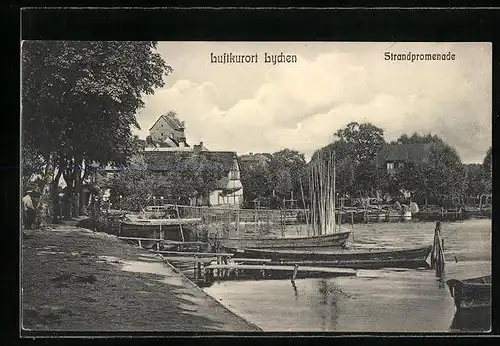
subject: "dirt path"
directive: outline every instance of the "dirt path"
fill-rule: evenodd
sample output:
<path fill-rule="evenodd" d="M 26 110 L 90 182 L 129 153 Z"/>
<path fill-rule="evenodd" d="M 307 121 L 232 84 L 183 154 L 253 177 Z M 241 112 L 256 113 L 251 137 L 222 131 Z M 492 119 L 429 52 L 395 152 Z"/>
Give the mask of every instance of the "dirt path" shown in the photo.
<path fill-rule="evenodd" d="M 22 241 L 22 314 L 23 328 L 29 330 L 90 331 L 259 331 L 257 327 L 230 312 L 185 278 L 157 259 L 154 254 L 126 244 L 114 237 L 103 233 L 94 233 L 84 229 L 68 226 L 52 226 L 47 230 L 24 231 L 27 236 Z"/>

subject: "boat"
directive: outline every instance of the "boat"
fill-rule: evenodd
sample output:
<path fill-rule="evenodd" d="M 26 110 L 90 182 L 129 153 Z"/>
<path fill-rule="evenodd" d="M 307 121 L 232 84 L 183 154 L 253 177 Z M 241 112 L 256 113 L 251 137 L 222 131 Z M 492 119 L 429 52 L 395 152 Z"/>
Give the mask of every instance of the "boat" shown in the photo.
<path fill-rule="evenodd" d="M 258 238 L 230 238 L 220 239 L 221 246 L 232 249 L 246 249 L 250 248 L 255 249 L 292 249 L 315 248 L 345 247 L 351 233 L 350 231 L 343 231 L 330 234 L 305 237 L 290 237 L 280 238 L 276 237 Z"/>
<path fill-rule="evenodd" d="M 134 227 L 155 227 L 156 230 L 161 226 L 169 226 L 190 225 L 197 224 L 201 222 L 201 218 L 184 218 L 180 219 L 174 218 L 152 219 L 129 218 L 122 221 L 122 224 L 127 226 Z"/>
<path fill-rule="evenodd" d="M 455 302 L 457 309 L 466 309 L 489 308 L 491 305 L 491 275 L 487 276 L 483 276 L 464 280 L 450 279 L 446 283 Z"/>
<path fill-rule="evenodd" d="M 474 331 L 472 330 L 486 331 L 491 329 L 491 275 L 488 276 L 483 276 L 470 279 L 461 280 L 453 279 L 447 281 L 446 283 L 454 300 L 456 308 L 455 314 L 450 329 Z"/>
<path fill-rule="evenodd" d="M 368 250 L 360 249 L 331 249 L 327 251 L 309 250 L 277 250 L 248 248 L 246 249 L 230 249 L 226 248 L 226 251 L 234 253 L 234 260 L 241 258 L 270 259 L 274 262 L 278 262 L 282 264 L 288 264 L 292 263 L 300 265 L 330 267 L 328 266 L 360 269 L 371 268 L 398 267 L 411 268 L 428 267 L 427 259 L 432 249 L 431 245 L 422 247 Z"/>
<path fill-rule="evenodd" d="M 163 239 L 177 241 L 195 241 L 196 240 L 195 230 L 196 226 L 201 222 L 201 218 L 188 218 L 180 219 L 174 218 L 152 219 L 140 218 L 133 216 L 128 216 L 120 222 L 119 236 L 138 237 L 149 237 L 158 238 L 163 232 Z"/>

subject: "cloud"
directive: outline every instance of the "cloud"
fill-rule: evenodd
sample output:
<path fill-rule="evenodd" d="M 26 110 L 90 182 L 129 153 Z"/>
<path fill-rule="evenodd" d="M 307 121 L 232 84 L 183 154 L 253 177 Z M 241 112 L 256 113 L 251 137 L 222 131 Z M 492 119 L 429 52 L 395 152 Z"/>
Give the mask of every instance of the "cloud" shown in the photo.
<path fill-rule="evenodd" d="M 491 46 L 482 52 L 475 46 L 426 45 L 426 52 L 442 52 L 444 47 L 457 53 L 457 61 L 437 62 L 428 61 L 416 63 L 383 61 L 383 49 L 350 50 L 323 52 L 313 55 L 298 55 L 298 64 L 231 68 L 219 67 L 218 74 L 204 80 L 202 72 L 215 68 L 197 60 L 199 65 L 192 65 L 187 74 L 197 80 L 183 79 L 178 69 L 175 81 L 146 98 L 146 107 L 139 112 L 138 119 L 142 129 L 139 133 L 144 138 L 159 114 L 174 109 L 186 123 L 186 135 L 191 143 L 203 141 L 210 150 L 232 150 L 240 153 L 253 152 L 272 152 L 285 148 L 297 149 L 309 156 L 316 150 L 331 141 L 334 132 L 351 121 L 370 122 L 384 129 L 387 141 L 395 139 L 404 133 L 435 133 L 457 148 L 464 162 L 481 161 L 491 143 L 491 63 Z M 239 99 L 234 89 L 243 90 Z M 194 68 L 199 70 L 197 74 L 192 73 Z"/>

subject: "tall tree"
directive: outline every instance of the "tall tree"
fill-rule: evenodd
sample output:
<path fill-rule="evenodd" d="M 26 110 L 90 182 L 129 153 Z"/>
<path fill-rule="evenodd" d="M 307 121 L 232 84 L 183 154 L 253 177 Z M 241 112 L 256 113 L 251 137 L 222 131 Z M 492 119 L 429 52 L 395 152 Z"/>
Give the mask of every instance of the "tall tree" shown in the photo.
<path fill-rule="evenodd" d="M 121 170 L 101 186 L 111 190 L 111 202 L 121 204 L 121 208 L 136 211 L 144 207 L 151 201 L 153 196 L 175 197 L 175 202 L 181 203 L 192 198 L 204 199 L 216 188 L 217 182 L 225 173 L 220 163 L 206 158 L 202 155 L 191 155 L 187 157 L 177 152 L 174 161 L 176 165 L 169 170 L 153 172 L 148 167 L 144 159 L 140 154 L 133 157 L 130 167 Z M 119 196 L 122 196 L 121 202 Z"/>
<path fill-rule="evenodd" d="M 487 194 L 491 194 L 492 192 L 492 172 L 493 168 L 492 155 L 492 147 L 490 147 L 487 152 L 483 161 L 482 168 L 483 168 L 482 181 L 483 188 L 484 192 L 482 193 Z"/>
<path fill-rule="evenodd" d="M 302 178 L 306 169 L 306 163 L 304 154 L 298 151 L 289 149 L 283 149 L 283 150 L 273 153 L 272 158 L 269 164 L 269 169 L 271 174 L 273 186 L 274 186 L 276 195 L 281 198 L 290 198 L 292 192 L 296 200 L 300 193 L 300 186 Z"/>
<path fill-rule="evenodd" d="M 336 191 L 342 195 L 359 196 L 374 195 L 381 186 L 387 182 L 383 178 L 386 176 L 376 166 L 374 161 L 376 156 L 385 144 L 384 133 L 383 129 L 377 127 L 370 123 L 366 123 L 360 124 L 356 122 L 351 122 L 344 128 L 338 130 L 335 134 L 337 138 L 334 142 L 317 151 L 312 158 L 312 162 L 322 156 L 321 154 L 330 151 L 335 152 L 336 175 Z"/>
<path fill-rule="evenodd" d="M 125 164 L 134 152 L 131 126 L 139 127 L 135 117 L 136 111 L 145 105 L 141 98 L 147 94 L 152 94 L 155 88 L 164 86 L 163 76 L 173 71 L 155 51 L 156 42 L 150 41 L 141 42 L 67 41 L 24 41 L 22 47 L 22 139 L 36 148 L 54 170 L 51 191 L 55 191 L 61 175 L 67 183 L 67 195 L 77 203 L 72 212 L 78 213 L 78 199 L 74 197 L 81 187 L 81 183 L 89 173 L 85 168 L 95 163 L 102 165 L 112 164 L 120 166 Z"/>
<path fill-rule="evenodd" d="M 392 143 L 399 144 L 408 144 L 427 145 L 427 149 L 421 148 L 426 151 L 426 158 L 423 162 L 419 162 L 418 165 L 411 174 L 415 174 L 422 183 L 418 184 L 419 188 L 419 193 L 423 193 L 428 197 L 434 197 L 440 200 L 448 197 L 457 197 L 462 196 L 465 176 L 465 172 L 459 156 L 455 148 L 447 144 L 439 137 L 431 134 L 421 135 L 414 133 L 411 137 L 405 134 Z M 404 180 L 398 182 L 400 186 L 410 186 L 410 190 L 415 185 L 404 179 L 404 175 L 408 176 L 409 172 L 404 170 L 399 178 Z"/>
<path fill-rule="evenodd" d="M 356 164 L 372 159 L 382 148 L 385 144 L 383 129 L 377 127 L 370 123 L 364 123 L 360 124 L 356 122 L 350 122 L 345 128 L 338 130 L 335 134 L 340 141 L 344 141 L 346 143 L 349 154 L 354 159 Z"/>
<path fill-rule="evenodd" d="M 253 207 L 253 201 L 256 199 L 261 199 L 263 204 L 267 201 L 272 194 L 273 187 L 271 179 L 271 175 L 267 166 L 257 166 L 241 162 L 241 181 L 244 188 L 243 190 L 245 203 L 247 207 Z"/>

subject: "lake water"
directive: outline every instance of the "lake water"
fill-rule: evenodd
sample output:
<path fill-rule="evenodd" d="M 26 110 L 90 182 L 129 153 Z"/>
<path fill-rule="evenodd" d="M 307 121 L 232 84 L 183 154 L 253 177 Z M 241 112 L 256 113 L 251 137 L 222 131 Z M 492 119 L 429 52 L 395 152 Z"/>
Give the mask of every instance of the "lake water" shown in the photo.
<path fill-rule="evenodd" d="M 455 310 L 454 302 L 444 282 L 451 278 L 461 279 L 491 274 L 491 219 L 475 219 L 458 222 L 442 223 L 442 235 L 446 262 L 444 274 L 439 278 L 433 270 L 388 269 L 374 270 L 358 270 L 357 277 L 343 277 L 327 279 L 297 279 L 294 287 L 289 280 L 235 281 L 217 282 L 203 290 L 265 331 L 295 331 L 310 332 L 314 331 L 359 332 L 446 332 L 450 330 Z M 360 224 L 354 226 L 352 248 L 382 248 L 430 245 L 433 241 L 435 223 L 429 222 L 419 223 L 396 223 Z"/>

